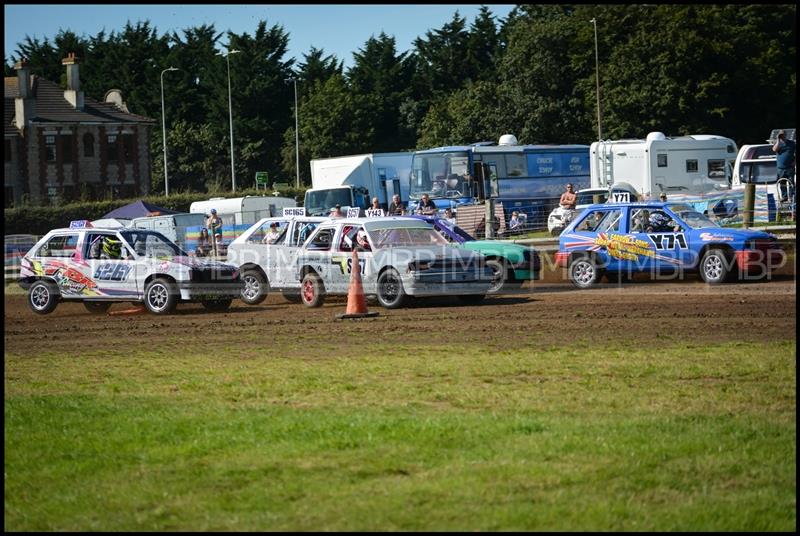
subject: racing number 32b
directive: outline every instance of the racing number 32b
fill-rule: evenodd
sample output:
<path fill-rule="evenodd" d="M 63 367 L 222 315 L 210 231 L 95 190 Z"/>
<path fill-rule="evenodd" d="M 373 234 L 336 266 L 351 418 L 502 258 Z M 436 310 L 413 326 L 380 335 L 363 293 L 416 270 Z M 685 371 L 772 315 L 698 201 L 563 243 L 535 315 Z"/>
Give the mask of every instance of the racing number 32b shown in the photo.
<path fill-rule="evenodd" d="M 120 264 L 106 263 L 108 264 L 99 265 L 94 274 L 94 278 L 100 280 L 122 281 L 126 279 L 131 269 L 131 266 Z"/>

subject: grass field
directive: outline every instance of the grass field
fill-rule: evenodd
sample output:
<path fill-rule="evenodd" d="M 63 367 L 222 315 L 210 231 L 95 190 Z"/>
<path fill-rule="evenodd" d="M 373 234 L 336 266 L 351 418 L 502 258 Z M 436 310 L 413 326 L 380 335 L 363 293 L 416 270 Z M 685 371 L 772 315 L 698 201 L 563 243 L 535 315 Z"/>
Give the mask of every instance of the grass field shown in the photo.
<path fill-rule="evenodd" d="M 574 347 L 499 350 L 495 347 L 421 344 L 409 339 L 369 345 L 369 350 L 304 354 L 301 342 L 265 339 L 264 351 L 254 352 L 252 343 L 217 351 L 148 347 L 147 342 L 82 352 L 49 344 L 47 349 L 5 354 L 5 529 L 10 531 L 181 530 L 533 530 L 794 531 L 796 524 L 796 343 L 790 340 L 763 343 L 735 342 L 705 346 L 671 340 L 659 348 L 637 349 L 621 340 L 603 345 L 578 342 Z"/>

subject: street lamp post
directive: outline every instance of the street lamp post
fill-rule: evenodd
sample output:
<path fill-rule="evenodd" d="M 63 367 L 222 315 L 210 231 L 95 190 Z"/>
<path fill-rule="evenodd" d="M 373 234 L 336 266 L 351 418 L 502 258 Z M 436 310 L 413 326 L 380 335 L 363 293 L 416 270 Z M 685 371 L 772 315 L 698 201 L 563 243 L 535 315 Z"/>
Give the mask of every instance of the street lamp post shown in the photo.
<path fill-rule="evenodd" d="M 590 22 L 592 22 L 594 26 L 595 55 L 596 57 L 596 89 L 597 107 L 598 129 L 598 141 L 602 140 L 601 113 L 600 109 L 599 82 L 599 63 L 598 48 L 597 31 L 596 18 L 592 18 Z"/>
<path fill-rule="evenodd" d="M 161 72 L 160 78 L 161 80 L 161 93 L 162 115 L 162 128 L 163 148 L 164 168 L 165 190 L 165 197 L 168 197 L 169 193 L 168 179 L 167 162 L 166 136 L 165 121 L 164 91 L 163 78 L 165 72 L 180 70 L 174 67 L 169 67 Z"/>
<path fill-rule="evenodd" d="M 298 119 L 297 87 L 297 79 L 293 77 L 284 80 L 287 82 L 293 82 L 294 84 L 295 115 L 295 130 L 296 162 L 296 186 L 299 190 L 300 186 L 299 167 L 299 142 Z"/>
<path fill-rule="evenodd" d="M 234 161 L 234 143 L 233 134 L 232 111 L 231 86 L 230 77 L 230 63 L 229 59 L 230 55 L 241 52 L 238 50 L 230 50 L 225 54 L 227 62 L 228 77 L 229 107 L 230 135 L 231 170 L 232 178 L 232 190 L 235 194 L 236 186 Z"/>

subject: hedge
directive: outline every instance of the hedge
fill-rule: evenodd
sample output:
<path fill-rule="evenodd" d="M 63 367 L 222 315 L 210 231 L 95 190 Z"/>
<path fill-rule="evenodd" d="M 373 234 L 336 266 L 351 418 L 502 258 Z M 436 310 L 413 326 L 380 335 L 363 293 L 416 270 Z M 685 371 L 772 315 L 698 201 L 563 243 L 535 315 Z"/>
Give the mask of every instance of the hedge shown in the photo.
<path fill-rule="evenodd" d="M 167 197 L 159 196 L 86 202 L 77 202 L 56 206 L 25 206 L 17 208 L 4 209 L 5 234 L 24 234 L 43 235 L 55 228 L 67 227 L 72 220 L 94 220 L 102 218 L 106 213 L 140 199 L 161 207 L 182 212 L 188 212 L 191 203 L 208 199 L 212 197 L 240 197 L 248 195 L 265 195 L 264 191 L 252 188 L 234 193 L 229 191 L 204 193 L 177 193 Z M 306 189 L 289 188 L 281 191 L 282 196 L 294 198 L 301 203 Z"/>

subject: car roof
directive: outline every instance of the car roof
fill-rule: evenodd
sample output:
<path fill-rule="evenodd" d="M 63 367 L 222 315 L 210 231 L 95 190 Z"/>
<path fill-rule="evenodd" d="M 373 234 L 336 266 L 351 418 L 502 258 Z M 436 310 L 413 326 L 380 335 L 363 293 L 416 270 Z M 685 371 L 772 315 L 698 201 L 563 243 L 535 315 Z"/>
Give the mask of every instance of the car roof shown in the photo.
<path fill-rule="evenodd" d="M 686 203 L 655 201 L 643 202 L 619 203 L 603 203 L 591 204 L 586 206 L 587 209 L 602 208 L 622 208 L 626 207 L 641 208 L 660 208 L 669 207 L 669 205 L 686 204 Z"/>

